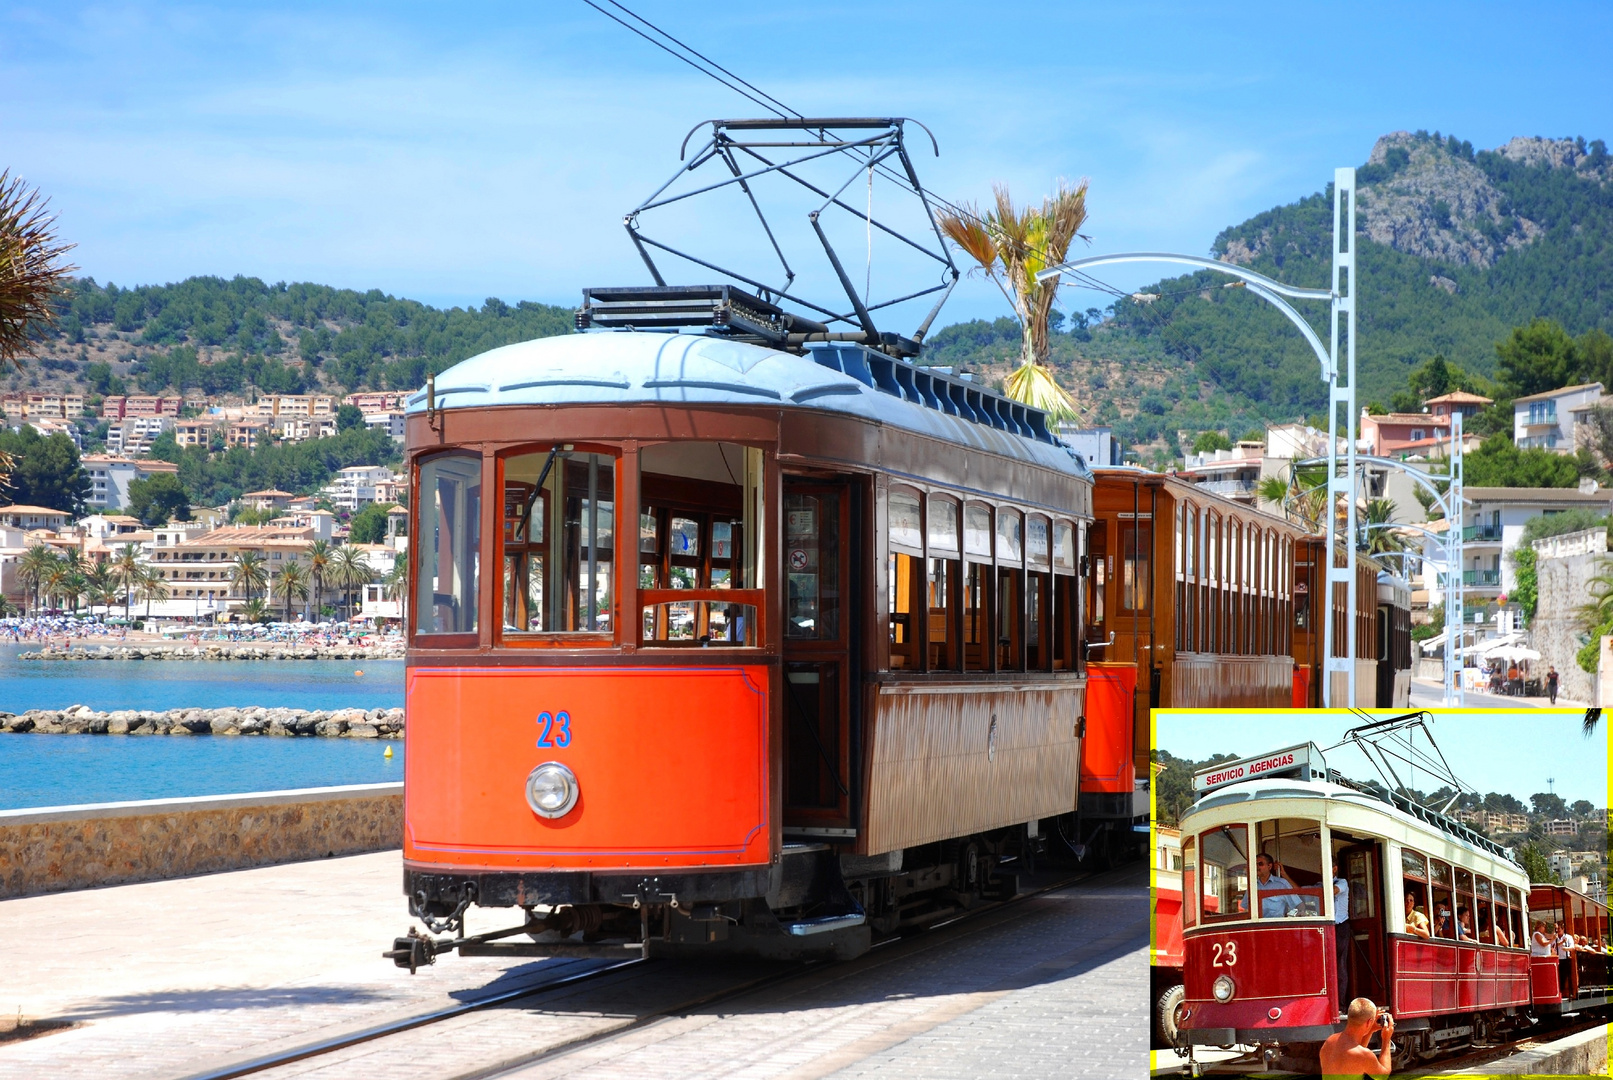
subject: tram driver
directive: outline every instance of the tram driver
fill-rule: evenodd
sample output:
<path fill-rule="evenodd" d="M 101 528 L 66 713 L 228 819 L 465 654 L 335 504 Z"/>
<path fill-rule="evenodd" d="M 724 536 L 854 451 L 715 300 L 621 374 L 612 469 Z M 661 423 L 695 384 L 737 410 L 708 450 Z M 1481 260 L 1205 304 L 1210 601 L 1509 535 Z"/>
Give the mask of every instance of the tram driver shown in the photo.
<path fill-rule="evenodd" d="M 1257 882 L 1256 889 L 1260 896 L 1260 913 L 1262 918 L 1281 918 L 1300 910 L 1303 905 L 1301 898 L 1293 892 L 1293 885 L 1279 874 L 1275 859 L 1264 853 L 1258 853 L 1256 857 Z M 1240 911 L 1248 911 L 1248 899 L 1247 894 L 1240 900 Z"/>

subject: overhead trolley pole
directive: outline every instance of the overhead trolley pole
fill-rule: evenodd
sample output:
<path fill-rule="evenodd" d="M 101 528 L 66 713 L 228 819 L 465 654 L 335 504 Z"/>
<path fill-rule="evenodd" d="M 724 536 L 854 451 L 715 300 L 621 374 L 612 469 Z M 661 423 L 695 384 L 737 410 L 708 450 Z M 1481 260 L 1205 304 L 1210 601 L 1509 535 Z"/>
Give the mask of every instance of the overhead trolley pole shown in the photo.
<path fill-rule="evenodd" d="M 1333 673 L 1345 674 L 1345 705 L 1356 706 L 1355 663 L 1358 646 L 1355 615 L 1359 598 L 1352 555 L 1358 515 L 1355 494 L 1357 476 L 1356 347 L 1355 168 L 1347 167 L 1335 170 L 1330 339 L 1333 372 L 1340 372 L 1341 334 L 1344 358 L 1342 387 L 1337 376 L 1329 385 L 1327 500 L 1325 519 L 1325 544 L 1328 555 L 1326 580 L 1328 617 L 1324 623 L 1322 703 L 1326 707 L 1333 706 Z M 1335 584 L 1345 585 L 1343 656 L 1334 657 Z M 1339 407 L 1344 407 L 1345 469 L 1341 476 L 1338 466 Z M 1344 499 L 1347 543 L 1339 544 L 1338 499 Z M 1338 566 L 1341 546 L 1344 566 Z"/>

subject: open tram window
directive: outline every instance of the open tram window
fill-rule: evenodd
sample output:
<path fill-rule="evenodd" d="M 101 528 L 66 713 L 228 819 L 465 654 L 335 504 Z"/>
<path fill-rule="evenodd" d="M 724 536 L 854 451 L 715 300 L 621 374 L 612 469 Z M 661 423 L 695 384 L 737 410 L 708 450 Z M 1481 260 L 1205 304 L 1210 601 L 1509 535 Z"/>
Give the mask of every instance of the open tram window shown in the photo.
<path fill-rule="evenodd" d="M 785 637 L 797 641 L 838 641 L 840 629 L 839 534 L 842 494 L 837 491 L 791 492 L 785 498 L 785 539 L 787 596 L 785 618 Z"/>
<path fill-rule="evenodd" d="M 1457 939 L 1473 941 L 1476 936 L 1474 917 L 1475 904 L 1473 875 L 1470 871 L 1457 867 L 1455 871 L 1456 894 L 1455 918 Z"/>
<path fill-rule="evenodd" d="M 996 536 L 997 544 L 996 629 L 997 671 L 1024 670 L 1024 642 L 1022 632 L 1025 599 L 1023 570 L 1024 554 L 1022 517 L 1018 510 L 1000 508 L 996 516 Z"/>
<path fill-rule="evenodd" d="M 929 670 L 959 671 L 959 651 L 962 609 L 960 595 L 962 588 L 959 503 L 943 496 L 931 496 L 927 499 L 926 522 L 929 552 L 927 589 Z"/>
<path fill-rule="evenodd" d="M 1497 944 L 1494 932 L 1494 913 L 1492 900 L 1490 879 L 1482 876 L 1475 876 L 1475 895 L 1476 905 L 1475 923 L 1476 937 L 1482 944 Z"/>
<path fill-rule="evenodd" d="M 1402 867 L 1402 886 L 1400 902 L 1403 906 L 1405 933 L 1414 933 L 1414 925 L 1420 925 L 1413 912 L 1432 923 L 1432 909 L 1429 905 L 1429 889 L 1427 860 L 1419 853 L 1403 848 L 1401 853 Z"/>
<path fill-rule="evenodd" d="M 1245 904 L 1249 887 L 1251 859 L 1247 841 L 1247 828 L 1243 825 L 1227 825 L 1201 835 L 1201 863 L 1203 878 L 1202 921 L 1206 924 L 1250 917 Z"/>
<path fill-rule="evenodd" d="M 1096 521 L 1087 528 L 1086 556 L 1088 561 L 1089 580 L 1086 589 L 1087 602 L 1086 619 L 1087 632 L 1095 648 L 1108 642 L 1108 631 L 1106 626 L 1107 598 L 1107 584 L 1111 577 L 1107 541 L 1107 526 L 1103 521 Z M 1104 648 L 1098 655 L 1099 660 L 1109 660 L 1108 649 Z M 1178 649 L 1180 645 L 1181 625 L 1177 622 Z M 1083 663 L 1091 657 L 1082 656 Z"/>
<path fill-rule="evenodd" d="M 1053 529 L 1052 574 L 1052 608 L 1050 613 L 1052 670 L 1078 671 L 1083 667 L 1080 633 L 1081 623 L 1079 556 L 1076 547 L 1078 532 L 1073 522 L 1055 521 Z"/>
<path fill-rule="evenodd" d="M 1508 887 L 1509 909 L 1509 919 L 1511 942 L 1513 948 L 1527 948 L 1529 943 L 1525 921 L 1523 898 L 1517 888 Z"/>
<path fill-rule="evenodd" d="M 1324 879 L 1320 823 L 1306 819 L 1277 819 L 1259 822 L 1257 826 L 1257 843 L 1255 848 L 1256 872 L 1250 886 L 1258 896 L 1258 910 L 1261 919 L 1321 916 Z M 1270 870 L 1265 882 L 1260 879 L 1260 863 L 1269 860 Z"/>
<path fill-rule="evenodd" d="M 477 633 L 482 463 L 479 454 L 452 451 L 425 459 L 417 465 L 418 514 L 416 629 L 417 635 L 460 635 Z"/>
<path fill-rule="evenodd" d="M 735 443 L 689 440 L 648 445 L 639 453 L 640 489 L 638 559 L 639 607 L 638 629 L 640 644 L 647 647 L 700 646 L 755 647 L 761 630 L 763 451 Z"/>
<path fill-rule="evenodd" d="M 920 641 L 920 613 L 923 609 L 925 592 L 922 563 L 924 543 L 921 500 L 917 492 L 892 487 L 887 494 L 887 532 L 889 547 L 887 574 L 889 625 L 890 669 L 895 670 L 918 670 L 921 666 Z"/>
<path fill-rule="evenodd" d="M 964 506 L 964 610 L 963 653 L 964 669 L 970 671 L 990 671 L 992 656 L 989 647 L 991 637 L 992 533 L 992 517 L 990 508 L 982 504 L 971 503 Z"/>
<path fill-rule="evenodd" d="M 1198 879 L 1196 864 L 1196 842 L 1192 835 L 1181 837 L 1181 855 L 1182 863 L 1181 876 L 1182 916 L 1184 927 L 1190 928 L 1196 925 L 1199 904 Z"/>
<path fill-rule="evenodd" d="M 1152 605 L 1151 591 L 1152 525 L 1148 522 L 1123 522 L 1120 529 L 1120 554 L 1122 561 L 1121 590 L 1121 611 L 1146 613 Z"/>
<path fill-rule="evenodd" d="M 1029 514 L 1025 519 L 1027 568 L 1025 591 L 1026 660 L 1027 670 L 1051 671 L 1052 663 L 1049 617 L 1052 606 L 1050 532 L 1048 518 Z"/>
<path fill-rule="evenodd" d="M 505 636 L 527 633 L 612 633 L 615 596 L 613 572 L 616 458 L 609 454 L 574 449 L 570 445 L 508 455 L 502 459 L 503 492 L 500 540 L 502 551 L 502 625 Z"/>
<path fill-rule="evenodd" d="M 1430 887 L 1432 895 L 1430 913 L 1433 933 L 1436 938 L 1451 939 L 1456 938 L 1455 899 L 1451 866 L 1446 862 L 1430 859 Z"/>

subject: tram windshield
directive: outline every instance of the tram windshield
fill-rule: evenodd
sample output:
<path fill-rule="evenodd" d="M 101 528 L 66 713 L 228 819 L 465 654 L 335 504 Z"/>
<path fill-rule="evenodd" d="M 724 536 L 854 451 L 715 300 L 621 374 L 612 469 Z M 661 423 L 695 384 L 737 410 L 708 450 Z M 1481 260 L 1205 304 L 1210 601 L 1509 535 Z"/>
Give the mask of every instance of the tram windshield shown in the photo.
<path fill-rule="evenodd" d="M 504 457 L 501 533 L 503 572 L 503 628 L 506 634 L 526 632 L 569 633 L 610 633 L 614 599 L 614 537 L 617 462 L 613 455 L 556 447 Z"/>
<path fill-rule="evenodd" d="M 1314 819 L 1273 819 L 1257 823 L 1256 874 L 1252 886 L 1258 897 L 1259 918 L 1279 918 L 1317 916 L 1322 915 L 1323 867 L 1320 823 Z"/>
<path fill-rule="evenodd" d="M 1247 896 L 1249 884 L 1249 856 L 1247 828 L 1242 824 L 1224 826 L 1201 834 L 1201 886 L 1202 920 L 1205 924 L 1248 918 L 1247 909 L 1242 906 Z"/>
<path fill-rule="evenodd" d="M 480 536 L 481 456 L 462 452 L 451 452 L 424 459 L 418 467 L 419 525 L 416 617 L 418 634 L 474 634 L 478 627 L 477 608 Z"/>

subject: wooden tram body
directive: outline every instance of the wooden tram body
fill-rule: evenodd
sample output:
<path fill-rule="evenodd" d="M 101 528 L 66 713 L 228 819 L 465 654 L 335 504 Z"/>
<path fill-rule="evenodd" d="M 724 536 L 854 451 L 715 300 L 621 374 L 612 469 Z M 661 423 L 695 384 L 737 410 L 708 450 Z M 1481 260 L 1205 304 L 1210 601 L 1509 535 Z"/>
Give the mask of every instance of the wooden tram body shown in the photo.
<path fill-rule="evenodd" d="M 1313 1060 L 1318 1043 L 1342 1027 L 1333 877 L 1348 881 L 1348 997 L 1366 996 L 1395 1014 L 1397 1054 L 1427 1057 L 1443 1048 L 1519 1025 L 1538 1013 L 1600 1007 L 1608 1001 L 1602 956 L 1584 957 L 1584 995 L 1565 1006 L 1557 990 L 1555 960 L 1530 962 L 1529 918 L 1541 902 L 1508 852 L 1462 825 L 1409 803 L 1393 803 L 1374 793 L 1302 775 L 1236 782 L 1208 792 L 1181 821 L 1184 1004 L 1176 1012 L 1179 1046 L 1249 1044 L 1267 1048 L 1272 1059 Z M 1292 888 L 1261 891 L 1250 867 L 1257 852 L 1272 856 Z M 1433 926 L 1430 939 L 1407 932 L 1404 898 L 1409 892 Z M 1588 910 L 1582 925 L 1600 925 Z"/>
<path fill-rule="evenodd" d="M 1048 827 L 1076 827 L 1080 801 L 1106 798 L 1129 834 L 1138 800 L 1129 697 L 1110 694 L 1109 719 L 1087 717 L 1079 568 L 1091 513 L 1091 474 L 1047 433 L 1042 416 L 972 385 L 853 345 L 810 350 L 806 357 L 702 335 L 616 332 L 542 339 L 497 349 L 454 366 L 408 404 L 407 435 L 413 490 L 404 863 L 412 913 L 451 926 L 469 904 L 525 908 L 542 952 L 587 952 L 600 942 L 813 949 L 847 955 L 941 897 L 957 905 L 1012 885 L 998 864 L 1030 851 Z"/>
<path fill-rule="evenodd" d="M 1575 952 L 1578 995 L 1573 995 L 1570 987 L 1563 987 L 1561 965 L 1556 957 L 1531 957 L 1531 989 L 1536 1011 L 1545 1015 L 1613 1005 L 1613 978 L 1607 953 Z M 1548 929 L 1559 922 L 1578 941 L 1608 942 L 1612 929 L 1609 906 L 1564 886 L 1538 883 L 1530 887 L 1528 902 L 1531 918 L 1544 920 Z"/>

